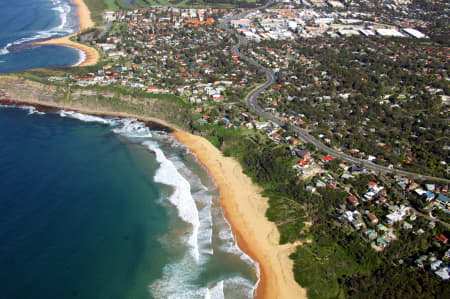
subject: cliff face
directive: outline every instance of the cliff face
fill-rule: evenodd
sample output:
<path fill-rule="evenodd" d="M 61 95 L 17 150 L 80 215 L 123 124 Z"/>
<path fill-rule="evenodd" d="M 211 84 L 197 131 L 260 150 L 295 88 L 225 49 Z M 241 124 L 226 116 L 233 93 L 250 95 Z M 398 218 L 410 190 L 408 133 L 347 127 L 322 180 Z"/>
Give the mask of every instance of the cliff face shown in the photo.
<path fill-rule="evenodd" d="M 170 126 L 169 123 L 184 127 L 188 126 L 191 115 L 189 108 L 174 101 L 144 97 L 137 97 L 127 96 L 109 91 L 48 85 L 25 79 L 6 75 L 0 77 L 0 103 L 7 104 L 28 104 L 30 105 L 58 109 L 75 110 L 86 113 L 112 115 L 137 118 L 145 120 L 150 120 L 158 122 L 165 122 L 164 125 Z"/>
<path fill-rule="evenodd" d="M 96 97 L 101 96 L 107 98 L 119 97 L 123 100 L 129 100 L 130 97 L 118 96 L 111 92 L 107 91 L 99 91 L 87 89 L 79 89 L 71 90 L 70 88 L 66 88 L 43 84 L 33 81 L 11 76 L 0 76 L 0 92 L 6 98 L 18 100 L 28 100 L 37 101 L 45 103 L 52 103 L 55 99 L 78 100 L 83 97 Z"/>
<path fill-rule="evenodd" d="M 53 99 L 62 97 L 63 93 L 59 92 L 54 86 L 50 86 L 31 81 L 9 76 L 0 76 L 0 99 L 17 100 L 27 100 L 46 103 L 50 103 L 53 102 Z"/>

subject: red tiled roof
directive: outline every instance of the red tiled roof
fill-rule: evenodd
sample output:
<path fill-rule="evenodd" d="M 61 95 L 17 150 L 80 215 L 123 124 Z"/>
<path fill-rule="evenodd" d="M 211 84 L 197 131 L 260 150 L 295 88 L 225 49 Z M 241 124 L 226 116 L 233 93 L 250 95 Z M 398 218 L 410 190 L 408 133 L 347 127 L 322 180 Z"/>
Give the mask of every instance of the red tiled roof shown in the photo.
<path fill-rule="evenodd" d="M 323 161 L 330 161 L 334 159 L 334 157 L 330 155 L 329 156 L 323 157 L 320 159 Z"/>

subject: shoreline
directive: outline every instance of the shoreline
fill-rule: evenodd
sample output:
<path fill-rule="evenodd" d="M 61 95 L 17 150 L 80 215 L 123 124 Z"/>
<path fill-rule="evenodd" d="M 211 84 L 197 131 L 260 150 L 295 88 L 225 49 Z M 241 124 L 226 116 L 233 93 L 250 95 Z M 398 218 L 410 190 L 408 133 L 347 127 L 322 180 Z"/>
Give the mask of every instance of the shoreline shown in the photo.
<path fill-rule="evenodd" d="M 57 103 L 44 103 L 40 101 L 28 100 L 14 100 L 7 98 L 0 98 L 0 104 L 11 105 L 26 105 L 35 107 L 38 111 L 49 112 L 57 110 L 68 110 L 93 115 L 131 118 L 145 122 L 147 126 L 151 124 L 156 124 L 166 128 L 173 134 L 178 141 L 186 145 L 191 152 L 195 154 L 198 160 L 208 171 L 220 191 L 220 202 L 227 220 L 230 224 L 240 249 L 248 255 L 259 264 L 259 281 L 256 291 L 255 298 L 267 298 L 271 299 L 280 298 L 306 298 L 306 291 L 295 281 L 293 273 L 293 262 L 289 256 L 298 244 L 291 244 L 279 245 L 279 233 L 275 223 L 271 222 L 264 216 L 268 206 L 268 199 L 260 196 L 261 188 L 252 182 L 250 178 L 243 173 L 242 168 L 238 161 L 230 157 L 226 157 L 205 138 L 188 133 L 177 126 L 160 119 L 150 117 L 146 117 L 125 113 L 71 106 L 61 105 Z"/>
<path fill-rule="evenodd" d="M 245 175 L 239 162 L 232 158 L 223 156 L 222 152 L 210 143 L 205 138 L 177 130 L 173 133 L 176 139 L 187 146 L 196 155 L 198 159 L 207 169 L 220 190 L 220 201 L 226 217 L 230 223 L 240 248 L 260 265 L 260 280 L 256 290 L 256 298 L 284 298 L 288 299 L 295 298 L 307 298 L 306 291 L 295 281 L 293 271 L 293 261 L 288 257 L 300 243 L 294 244 L 279 245 L 279 233 L 275 223 L 271 222 L 264 216 L 268 206 L 268 199 L 260 196 L 261 188 L 254 184 L 249 177 Z"/>
<path fill-rule="evenodd" d="M 72 0 L 77 7 L 78 12 L 77 13 L 80 27 L 78 31 L 72 34 L 65 36 L 44 41 L 34 43 L 33 45 L 39 46 L 40 45 L 53 45 L 70 47 L 75 48 L 84 54 L 84 60 L 80 63 L 78 63 L 74 66 L 89 66 L 97 64 L 100 57 L 99 53 L 96 49 L 80 43 L 75 42 L 69 39 L 85 30 L 94 27 L 95 25 L 90 16 L 90 12 L 87 6 L 83 0 Z"/>

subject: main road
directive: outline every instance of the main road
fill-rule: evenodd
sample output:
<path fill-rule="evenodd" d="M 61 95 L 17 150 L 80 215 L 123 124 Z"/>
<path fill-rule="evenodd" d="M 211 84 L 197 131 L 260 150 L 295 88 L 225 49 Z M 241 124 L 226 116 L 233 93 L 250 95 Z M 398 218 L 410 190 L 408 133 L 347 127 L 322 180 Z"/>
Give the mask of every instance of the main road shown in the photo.
<path fill-rule="evenodd" d="M 252 58 L 247 56 L 240 51 L 241 46 L 247 45 L 247 40 L 243 35 L 236 34 L 238 41 L 232 48 L 232 53 L 248 63 L 261 69 L 265 72 L 266 78 L 266 82 L 252 90 L 247 96 L 246 101 L 251 111 L 257 115 L 271 121 L 280 126 L 288 126 L 289 129 L 296 133 L 297 137 L 304 142 L 313 144 L 317 149 L 351 164 L 356 164 L 361 166 L 378 174 L 394 173 L 400 175 L 416 179 L 440 181 L 446 183 L 450 183 L 448 179 L 423 175 L 418 173 L 408 172 L 403 170 L 390 168 L 376 164 L 372 162 L 351 156 L 336 150 L 326 145 L 311 135 L 305 130 L 299 127 L 288 124 L 283 120 L 270 113 L 267 112 L 259 105 L 257 100 L 260 94 L 266 90 L 270 86 L 275 83 L 276 77 L 272 70 L 261 65 Z M 253 10 L 249 10 L 238 14 L 224 17 L 220 21 L 221 28 L 230 33 L 234 32 L 230 29 L 228 25 L 231 20 L 243 18 L 248 13 Z M 272 4 L 273 1 L 269 1 L 268 3 L 257 9 L 262 9 Z"/>

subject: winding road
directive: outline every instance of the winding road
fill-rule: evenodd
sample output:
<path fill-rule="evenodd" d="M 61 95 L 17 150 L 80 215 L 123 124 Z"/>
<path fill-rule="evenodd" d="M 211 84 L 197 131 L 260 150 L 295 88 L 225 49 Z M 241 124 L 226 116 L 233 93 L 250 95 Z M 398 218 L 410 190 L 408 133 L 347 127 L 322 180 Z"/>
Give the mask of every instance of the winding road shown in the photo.
<path fill-rule="evenodd" d="M 280 126 L 287 125 L 289 129 L 296 133 L 298 138 L 304 142 L 313 144 L 317 149 L 351 164 L 363 165 L 363 167 L 378 174 L 385 174 L 392 173 L 416 179 L 438 181 L 446 183 L 450 183 L 448 179 L 423 175 L 418 173 L 409 172 L 402 170 L 385 167 L 363 159 L 353 157 L 327 146 L 311 135 L 305 130 L 299 127 L 287 124 L 281 119 L 272 114 L 267 112 L 259 105 L 257 100 L 260 94 L 275 82 L 276 76 L 272 70 L 261 65 L 256 61 L 240 52 L 240 47 L 247 45 L 247 39 L 243 35 L 236 34 L 239 42 L 232 47 L 232 53 L 237 56 L 242 60 L 263 70 L 266 76 L 266 82 L 252 90 L 247 96 L 246 101 L 251 111 L 257 115 L 273 122 Z M 256 9 L 252 9 L 238 14 L 224 17 L 220 21 L 220 28 L 230 33 L 234 33 L 232 29 L 228 26 L 231 20 L 243 18 L 248 13 Z M 267 7 L 274 2 L 270 1 L 258 9 L 262 9 Z"/>

